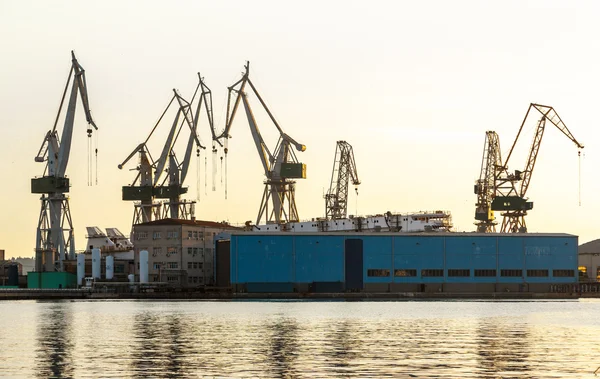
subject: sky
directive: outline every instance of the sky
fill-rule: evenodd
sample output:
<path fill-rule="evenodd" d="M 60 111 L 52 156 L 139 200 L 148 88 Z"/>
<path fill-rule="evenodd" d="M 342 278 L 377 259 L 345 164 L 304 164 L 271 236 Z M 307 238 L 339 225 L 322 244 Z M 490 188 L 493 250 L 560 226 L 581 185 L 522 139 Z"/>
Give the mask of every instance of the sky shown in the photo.
<path fill-rule="evenodd" d="M 329 187 L 336 142 L 343 139 L 353 146 L 361 185 L 358 197 L 350 190 L 349 214 L 443 210 L 451 211 L 456 231 L 474 231 L 475 180 L 479 177 L 485 132 L 492 129 L 499 134 L 504 157 L 508 152 L 530 102 L 553 106 L 577 140 L 586 146 L 579 160 L 576 146 L 554 127 L 547 127 L 527 196 L 536 204 L 527 217 L 529 232 L 564 232 L 578 235 L 581 243 L 598 238 L 596 216 L 600 210 L 597 142 L 597 98 L 600 24 L 596 20 L 600 5 L 592 1 L 422 1 L 335 1 L 279 2 L 151 1 L 57 2 L 0 0 L 0 47 L 3 59 L 0 68 L 0 154 L 4 179 L 0 195 L 6 202 L 0 215 L 0 247 L 9 256 L 33 256 L 40 205 L 39 195 L 30 194 L 30 178 L 43 175 L 44 165 L 33 161 L 47 131 L 52 128 L 70 67 L 71 49 L 86 72 L 90 107 L 99 132 L 94 137 L 98 147 L 97 185 L 88 186 L 86 123 L 82 108 L 78 104 L 67 176 L 71 179 L 70 204 L 78 250 L 85 247 L 85 226 L 117 227 L 126 234 L 131 230 L 133 204 L 121 200 L 121 186 L 132 184 L 136 158 L 121 171 L 117 167 L 147 136 L 177 88 L 185 98 L 191 98 L 200 72 L 213 93 L 214 120 L 219 131 L 224 127 L 227 88 L 240 78 L 245 61 L 251 61 L 250 77 L 286 133 L 308 147 L 298 158 L 307 165 L 307 178 L 296 185 L 296 198 L 300 219 L 320 218 L 325 212 L 323 195 Z M 200 195 L 196 207 L 196 218 L 240 224 L 257 216 L 265 179 L 242 108 L 231 129 L 226 176 L 220 169 L 212 192 L 211 156 L 194 161 L 186 181 L 190 201 Z M 527 123 L 508 168 L 524 169 L 537 116 Z M 278 137 L 255 98 L 251 98 L 261 132 L 272 151 Z M 160 152 L 174 114 L 168 113 L 149 143 L 154 156 Z M 211 145 L 209 125 L 201 118 L 198 135 L 206 146 Z"/>

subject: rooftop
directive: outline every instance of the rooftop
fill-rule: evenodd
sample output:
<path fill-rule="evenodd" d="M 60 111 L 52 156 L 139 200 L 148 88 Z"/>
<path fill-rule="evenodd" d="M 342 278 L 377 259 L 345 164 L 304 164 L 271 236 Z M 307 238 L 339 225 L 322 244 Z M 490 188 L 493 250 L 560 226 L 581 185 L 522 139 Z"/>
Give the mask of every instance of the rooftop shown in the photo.
<path fill-rule="evenodd" d="M 165 218 L 167 219 L 156 220 L 145 223 L 135 224 L 134 226 L 146 226 L 169 225 L 192 225 L 204 227 L 209 227 L 225 229 L 243 229 L 231 225 L 226 222 L 219 222 L 200 220 L 193 220 L 177 219 Z"/>

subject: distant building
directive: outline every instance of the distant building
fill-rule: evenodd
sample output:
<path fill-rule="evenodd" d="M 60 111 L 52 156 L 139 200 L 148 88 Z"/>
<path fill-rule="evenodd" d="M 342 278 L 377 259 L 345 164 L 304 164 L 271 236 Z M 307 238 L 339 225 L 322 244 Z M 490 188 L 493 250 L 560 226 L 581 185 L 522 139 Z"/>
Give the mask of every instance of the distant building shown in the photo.
<path fill-rule="evenodd" d="M 149 253 L 149 282 L 165 282 L 173 286 L 190 287 L 214 284 L 214 264 L 215 260 L 214 237 L 221 232 L 239 230 L 229 224 L 209 221 L 173 219 L 162 219 L 133 226 L 133 240 L 135 252 L 135 259 L 136 275 L 139 275 L 139 252 L 146 249 Z"/>
<path fill-rule="evenodd" d="M 596 239 L 579 246 L 578 253 L 578 262 L 580 279 L 586 281 L 600 281 L 600 239 Z"/>
<path fill-rule="evenodd" d="M 30 258 L 18 257 L 14 259 L 14 260 L 22 265 L 22 269 L 23 275 L 25 275 L 29 272 L 31 272 L 35 271 L 35 258 Z"/>
<path fill-rule="evenodd" d="M 13 286 L 17 286 L 19 283 L 19 276 L 22 276 L 22 265 L 18 262 L 14 260 L 0 260 L 0 286 L 6 286 L 8 285 Z"/>
<path fill-rule="evenodd" d="M 5 251 L 4 249 L 0 249 L 0 261 L 4 261 L 5 259 Z"/>

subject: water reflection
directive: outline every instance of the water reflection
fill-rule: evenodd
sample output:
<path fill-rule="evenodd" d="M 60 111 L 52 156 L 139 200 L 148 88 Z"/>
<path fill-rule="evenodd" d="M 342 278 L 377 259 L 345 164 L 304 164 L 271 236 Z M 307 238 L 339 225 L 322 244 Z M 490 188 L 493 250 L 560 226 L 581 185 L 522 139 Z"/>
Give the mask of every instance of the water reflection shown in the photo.
<path fill-rule="evenodd" d="M 41 378 L 55 377 L 53 378 L 73 377 L 73 368 L 72 355 L 73 351 L 72 330 L 72 323 L 73 317 L 71 307 L 73 306 L 68 302 L 54 302 L 50 303 L 40 302 L 40 311 L 37 318 L 37 327 L 36 368 L 36 375 Z"/>
<path fill-rule="evenodd" d="M 268 344 L 269 348 L 267 355 L 269 360 L 270 370 L 276 377 L 280 377 L 287 378 L 296 376 L 295 364 L 298 352 L 297 340 L 298 328 L 296 320 L 279 316 L 276 320 L 266 322 L 264 326 L 266 335 L 268 336 Z"/>
<path fill-rule="evenodd" d="M 391 303 L 289 303 L 131 302 L 53 302 L 27 303 L 29 308 L 20 311 L 18 307 L 2 314 L 10 328 L 4 331 L 2 342 L 12 349 L 0 349 L 0 376 L 15 377 L 34 369 L 36 377 L 116 377 L 121 378 L 160 377 L 329 378 L 352 377 L 487 378 L 520 378 L 545 377 L 580 378 L 592 373 L 599 365 L 600 348 L 592 337 L 600 334 L 600 303 L 569 303 L 570 307 L 577 304 L 580 309 L 565 311 L 565 303 L 515 303 L 503 308 L 491 303 L 407 302 Z M 19 312 L 35 315 L 27 319 Z"/>
<path fill-rule="evenodd" d="M 519 374 L 523 374 L 529 371 L 528 361 L 530 348 L 529 344 L 530 338 L 526 324 L 507 324 L 505 319 L 494 318 L 493 319 L 480 321 L 477 330 L 478 362 L 481 369 L 489 375 L 494 375 L 501 373 L 503 377 L 514 377 Z"/>

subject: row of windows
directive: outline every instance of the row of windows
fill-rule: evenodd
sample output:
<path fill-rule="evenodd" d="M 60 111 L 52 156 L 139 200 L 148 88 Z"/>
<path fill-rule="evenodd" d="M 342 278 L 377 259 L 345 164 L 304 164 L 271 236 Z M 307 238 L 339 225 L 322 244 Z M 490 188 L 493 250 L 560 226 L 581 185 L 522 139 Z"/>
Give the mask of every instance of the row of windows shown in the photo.
<path fill-rule="evenodd" d="M 444 269 L 421 269 L 421 277 L 444 277 Z M 448 269 L 448 277 L 471 277 L 471 269 Z M 397 269 L 393 271 L 395 277 L 417 277 L 417 269 Z M 390 277 L 390 269 L 367 269 L 367 276 L 372 277 Z M 474 269 L 474 277 L 495 277 L 497 274 L 497 269 Z M 502 269 L 499 276 L 506 277 L 523 277 L 523 270 L 517 269 Z M 553 270 L 553 277 L 574 277 L 576 271 L 565 269 Z M 549 277 L 549 270 L 526 270 L 527 277 Z"/>
<path fill-rule="evenodd" d="M 158 270 L 162 268 L 173 269 L 179 269 L 179 265 L 178 262 L 161 262 L 157 263 L 154 263 L 153 265 L 153 269 Z"/>
<path fill-rule="evenodd" d="M 194 276 L 189 276 L 188 279 L 188 283 L 193 284 L 191 283 L 198 284 L 196 283 L 201 283 L 203 282 L 202 277 Z"/>
<path fill-rule="evenodd" d="M 208 253 L 208 254 L 212 253 L 212 248 L 191 247 L 190 247 L 188 247 L 187 250 L 188 255 L 194 255 L 201 254 L 204 252 Z"/>
<path fill-rule="evenodd" d="M 216 234 L 215 232 L 204 232 L 204 233 L 201 231 L 188 231 L 188 239 L 195 239 L 205 237 L 210 237 L 212 234 L 213 238 Z"/>
<path fill-rule="evenodd" d="M 188 262 L 188 269 L 202 269 L 203 267 L 203 262 Z"/>

